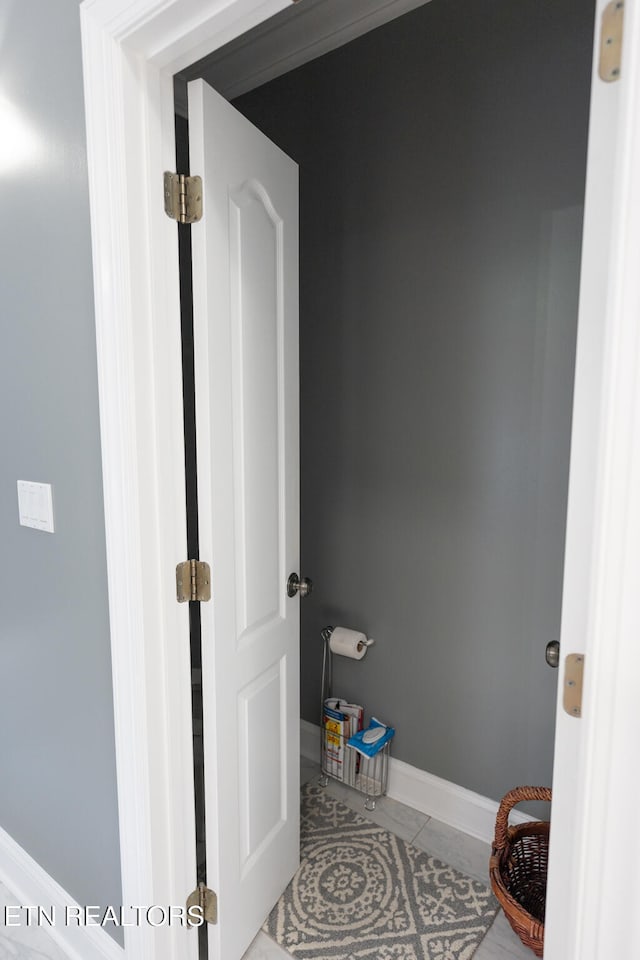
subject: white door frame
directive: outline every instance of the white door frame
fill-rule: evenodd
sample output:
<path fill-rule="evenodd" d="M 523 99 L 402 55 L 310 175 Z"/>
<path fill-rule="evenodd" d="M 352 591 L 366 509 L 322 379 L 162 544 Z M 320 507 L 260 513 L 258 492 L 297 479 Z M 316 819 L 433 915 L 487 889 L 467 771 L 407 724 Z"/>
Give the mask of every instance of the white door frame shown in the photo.
<path fill-rule="evenodd" d="M 611 829 L 621 821 L 617 808 L 635 794 L 640 783 L 636 766 L 628 761 L 638 711 L 625 714 L 626 729 L 615 715 L 632 707 L 633 651 L 638 639 L 638 579 L 629 591 L 628 579 L 639 557 L 632 537 L 640 532 L 635 519 L 638 477 L 632 460 L 638 453 L 638 401 L 637 330 L 640 319 L 637 296 L 628 285 L 638 280 L 627 271 L 630 259 L 638 260 L 638 193 L 637 172 L 629 165 L 638 141 L 630 122 L 638 108 L 638 64 L 626 49 L 623 60 L 623 83 L 605 83 L 598 76 L 599 50 L 594 51 L 572 432 L 561 637 L 561 664 L 556 718 L 551 845 L 544 955 L 574 960 L 616 955 L 615 936 L 629 937 L 629 930 L 595 907 L 600 898 L 630 900 L 614 874 L 603 879 L 604 860 L 612 850 L 624 876 L 624 845 L 608 849 Z M 585 652 L 585 690 L 582 720 L 568 715 L 563 709 L 565 655 Z M 637 4 L 627 4 L 627 41 L 638 35 Z M 621 771 L 626 779 L 625 792 L 609 801 L 605 795 Z M 598 0 L 596 14 L 598 28 L 608 0 Z M 633 644 L 629 630 L 635 617 Z M 622 944 L 618 955 L 630 955 Z"/>
<path fill-rule="evenodd" d="M 175 169 L 173 74 L 287 5 L 288 0 L 85 0 L 81 9 L 95 294 L 99 385 L 123 899 L 124 905 L 181 905 L 196 885 L 188 605 L 175 602 L 175 564 L 187 558 L 177 231 L 163 211 L 163 171 Z M 125 953 L 137 960 L 196 960 L 197 936 L 178 927 L 127 927 Z"/>
<path fill-rule="evenodd" d="M 187 610 L 175 602 L 174 567 L 186 554 L 183 434 L 176 229 L 161 209 L 162 172 L 175 166 L 172 74 L 287 6 L 290 0 L 84 0 L 81 6 L 94 276 L 123 892 L 123 904 L 180 904 L 195 884 L 195 866 L 188 623 Z M 598 541 L 589 616 L 587 687 L 585 697 L 585 760 L 580 773 L 584 803 L 577 813 L 576 872 L 582 882 L 565 891 L 565 904 L 550 904 L 550 922 L 571 922 L 569 941 L 581 945 L 581 959 L 626 954 L 619 938 L 632 936 L 628 910 L 622 923 L 619 916 L 634 891 L 637 835 L 627 831 L 640 782 L 637 764 L 628 761 L 636 753 L 639 610 L 637 584 L 640 578 L 640 323 L 640 16 L 636 2 L 626 9 L 622 102 L 617 133 L 610 147 L 619 153 L 613 232 L 612 286 L 606 307 L 607 346 L 602 357 L 603 408 L 601 431 L 602 466 L 594 512 Z M 176 928 L 127 928 L 126 953 L 137 960 L 185 960 L 196 957 L 195 936 Z M 566 960 L 549 952 L 546 960 Z"/>

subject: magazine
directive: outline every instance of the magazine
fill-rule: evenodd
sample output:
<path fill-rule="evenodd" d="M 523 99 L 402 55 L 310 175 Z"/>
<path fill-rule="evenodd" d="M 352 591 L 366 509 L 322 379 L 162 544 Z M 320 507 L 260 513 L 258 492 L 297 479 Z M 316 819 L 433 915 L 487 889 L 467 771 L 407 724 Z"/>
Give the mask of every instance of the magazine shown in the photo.
<path fill-rule="evenodd" d="M 325 773 L 350 785 L 354 786 L 361 759 L 355 751 L 346 749 L 347 740 L 363 728 L 364 711 L 362 705 L 352 704 L 338 698 L 325 699 L 323 713 L 323 768 Z"/>
<path fill-rule="evenodd" d="M 328 701 L 325 701 L 323 716 L 323 771 L 333 778 L 344 781 L 344 762 L 345 746 L 347 738 L 346 733 L 347 721 L 343 713 L 328 706 Z"/>

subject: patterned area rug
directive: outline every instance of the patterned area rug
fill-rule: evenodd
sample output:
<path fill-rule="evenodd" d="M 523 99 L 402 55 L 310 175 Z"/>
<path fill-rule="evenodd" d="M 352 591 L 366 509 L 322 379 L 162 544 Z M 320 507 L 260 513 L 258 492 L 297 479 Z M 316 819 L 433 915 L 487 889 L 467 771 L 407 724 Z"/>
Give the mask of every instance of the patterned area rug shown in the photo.
<path fill-rule="evenodd" d="M 314 782 L 302 788 L 301 867 L 262 928 L 293 956 L 305 960 L 470 960 L 492 922 L 498 908 L 489 888 L 405 842 L 340 803 Z"/>

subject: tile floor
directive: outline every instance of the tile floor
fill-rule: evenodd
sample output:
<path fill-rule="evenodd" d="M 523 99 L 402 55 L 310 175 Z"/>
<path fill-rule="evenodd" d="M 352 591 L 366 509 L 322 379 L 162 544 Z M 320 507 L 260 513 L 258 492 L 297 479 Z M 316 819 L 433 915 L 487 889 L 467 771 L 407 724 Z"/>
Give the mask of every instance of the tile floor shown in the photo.
<path fill-rule="evenodd" d="M 398 836 L 431 853 L 471 876 L 487 883 L 487 867 L 489 856 L 489 846 L 389 798 L 380 799 L 374 812 L 364 812 L 363 797 L 339 783 L 331 781 L 327 789 L 347 805 L 367 816 Z M 16 927 L 10 930 L 0 929 L 0 960 L 66 960 L 66 956 L 43 928 Z M 499 912 L 497 918 L 474 956 L 473 960 L 532 960 L 534 954 L 523 946 L 511 930 L 503 914 Z M 242 960 L 291 960 L 291 956 L 261 931 L 252 944 Z M 303 783 L 319 775 L 319 765 L 303 759 L 301 763 L 301 778 Z M 16 901 L 0 883 L 0 907 Z"/>
<path fill-rule="evenodd" d="M 394 800 L 383 798 L 377 802 L 375 811 L 365 812 L 363 797 L 339 782 L 331 781 L 326 789 L 348 806 L 379 824 L 403 839 L 428 852 L 484 883 L 488 883 L 489 845 L 452 828 Z M 472 960 L 533 960 L 534 954 L 523 946 L 500 911 L 493 924 Z M 291 956 L 261 931 L 252 944 L 242 960 L 291 960 Z M 302 758 L 301 765 L 301 783 L 319 776 L 319 765 Z"/>

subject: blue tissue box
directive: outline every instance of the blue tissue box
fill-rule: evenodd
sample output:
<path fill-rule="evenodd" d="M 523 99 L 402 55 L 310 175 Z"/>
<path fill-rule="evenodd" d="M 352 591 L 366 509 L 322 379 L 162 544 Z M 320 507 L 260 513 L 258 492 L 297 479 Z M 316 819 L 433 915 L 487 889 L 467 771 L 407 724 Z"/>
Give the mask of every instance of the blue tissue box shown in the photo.
<path fill-rule="evenodd" d="M 363 742 L 363 736 L 366 731 L 364 730 L 359 731 L 347 741 L 347 745 L 366 757 L 372 757 L 379 753 L 382 748 L 392 739 L 395 734 L 395 729 L 382 723 L 375 718 L 372 718 L 368 729 L 373 729 L 377 727 L 385 727 L 387 732 L 376 741 L 371 743 Z"/>

